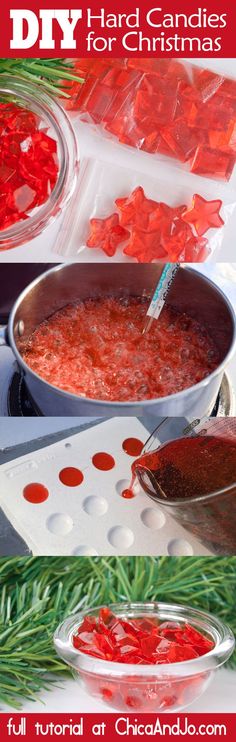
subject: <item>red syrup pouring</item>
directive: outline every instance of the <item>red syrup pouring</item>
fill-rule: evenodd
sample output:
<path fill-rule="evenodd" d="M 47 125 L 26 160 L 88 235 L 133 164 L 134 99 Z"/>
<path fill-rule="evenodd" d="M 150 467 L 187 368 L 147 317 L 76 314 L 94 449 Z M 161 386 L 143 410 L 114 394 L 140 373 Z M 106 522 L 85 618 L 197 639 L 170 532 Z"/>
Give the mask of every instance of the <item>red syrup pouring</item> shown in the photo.
<path fill-rule="evenodd" d="M 212 435 L 200 435 L 192 437 L 185 437 L 167 442 L 154 451 L 142 455 L 132 463 L 132 489 L 136 475 L 144 491 L 151 496 L 169 507 L 169 511 L 182 525 L 193 533 L 206 545 L 218 553 L 235 553 L 236 543 L 236 503 L 235 499 L 236 491 L 236 436 L 226 437 L 219 437 Z"/>

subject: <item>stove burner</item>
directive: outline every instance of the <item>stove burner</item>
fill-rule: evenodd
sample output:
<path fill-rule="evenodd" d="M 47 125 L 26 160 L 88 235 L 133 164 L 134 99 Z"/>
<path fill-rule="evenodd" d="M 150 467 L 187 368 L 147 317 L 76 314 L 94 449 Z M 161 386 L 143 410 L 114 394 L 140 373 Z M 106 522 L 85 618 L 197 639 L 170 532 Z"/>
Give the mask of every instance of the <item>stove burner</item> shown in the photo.
<path fill-rule="evenodd" d="M 37 405 L 34 401 L 29 392 L 25 383 L 24 377 L 19 368 L 13 375 L 9 386 L 8 393 L 8 412 L 9 416 L 16 417 L 24 417 L 43 416 Z"/>
<path fill-rule="evenodd" d="M 25 383 L 24 377 L 19 368 L 17 369 L 12 376 L 8 391 L 8 415 L 14 417 L 23 417 L 44 416 L 34 401 Z M 232 415 L 232 393 L 228 379 L 226 375 L 224 375 L 219 393 L 214 407 L 208 416 L 215 417 L 226 417 Z"/>

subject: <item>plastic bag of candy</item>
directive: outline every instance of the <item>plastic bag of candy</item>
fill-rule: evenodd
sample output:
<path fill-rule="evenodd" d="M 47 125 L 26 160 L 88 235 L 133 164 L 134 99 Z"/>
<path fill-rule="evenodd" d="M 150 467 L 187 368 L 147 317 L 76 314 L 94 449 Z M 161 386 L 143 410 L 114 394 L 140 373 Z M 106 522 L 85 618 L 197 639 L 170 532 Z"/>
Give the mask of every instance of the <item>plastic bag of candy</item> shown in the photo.
<path fill-rule="evenodd" d="M 95 159 L 89 159 L 84 161 L 78 188 L 71 205 L 66 212 L 55 246 L 55 252 L 68 257 L 76 255 L 79 262 L 103 262 L 111 260 L 115 262 L 181 262 L 196 263 L 205 261 L 213 255 L 215 260 L 227 237 L 227 227 L 236 209 L 235 193 L 226 184 L 209 182 L 202 178 L 197 179 L 189 173 L 181 173 L 179 177 L 173 177 L 173 169 L 169 166 L 159 169 L 155 177 L 113 163 Z"/>
<path fill-rule="evenodd" d="M 153 154 L 170 158 L 193 173 L 206 177 L 228 181 L 233 173 L 236 157 L 236 81 L 222 75 L 178 59 L 146 58 L 113 59 L 102 58 L 98 59 L 75 59 L 76 72 L 85 79 L 82 85 L 75 82 L 69 83 L 71 98 L 67 105 L 71 109 L 78 112 L 82 120 L 92 123 L 122 143 Z"/>

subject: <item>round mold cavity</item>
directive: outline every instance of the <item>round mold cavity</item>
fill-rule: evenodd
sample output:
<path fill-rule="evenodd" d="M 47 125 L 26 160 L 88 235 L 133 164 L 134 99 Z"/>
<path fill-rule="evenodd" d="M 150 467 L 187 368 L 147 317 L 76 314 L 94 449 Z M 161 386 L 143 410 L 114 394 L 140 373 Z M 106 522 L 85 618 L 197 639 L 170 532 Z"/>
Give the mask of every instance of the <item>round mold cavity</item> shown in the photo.
<path fill-rule="evenodd" d="M 73 521 L 69 514 L 61 513 L 54 513 L 47 519 L 46 524 L 48 530 L 55 535 L 67 535 L 73 528 Z"/>
<path fill-rule="evenodd" d="M 170 541 L 168 545 L 168 554 L 172 556 L 188 556 L 193 555 L 193 549 L 191 545 L 187 540 L 179 538 Z"/>
<path fill-rule="evenodd" d="M 130 482 L 126 479 L 121 479 L 116 483 L 115 488 L 118 494 L 121 495 L 124 490 L 129 488 Z"/>
<path fill-rule="evenodd" d="M 65 442 L 65 447 L 66 449 L 70 449 L 72 446 L 72 444 L 68 442 L 66 444 Z"/>
<path fill-rule="evenodd" d="M 148 528 L 152 530 L 158 530 L 162 528 L 165 524 L 166 520 L 164 513 L 161 510 L 152 508 L 145 508 L 140 515 L 142 523 Z"/>
<path fill-rule="evenodd" d="M 143 448 L 143 442 L 138 439 L 134 437 L 125 439 L 122 444 L 122 447 L 125 453 L 130 456 L 136 458 L 141 455 Z"/>
<path fill-rule="evenodd" d="M 77 547 L 72 551 L 72 555 L 77 556 L 98 556 L 98 552 L 92 547 L 88 545 L 84 545 L 84 544 Z"/>
<path fill-rule="evenodd" d="M 64 467 L 59 473 L 59 479 L 63 485 L 67 486 L 68 487 L 76 487 L 82 484 L 83 480 L 84 480 L 84 476 L 81 470 L 75 467 Z"/>
<path fill-rule="evenodd" d="M 126 479 L 121 479 L 116 483 L 115 488 L 117 492 L 121 497 L 123 492 L 123 491 L 127 489 L 130 489 L 130 480 Z M 140 489 L 138 481 L 132 487 L 133 494 L 136 495 L 140 492 Z"/>
<path fill-rule="evenodd" d="M 134 541 L 134 535 L 132 531 L 128 527 L 124 526 L 117 525 L 109 530 L 108 535 L 108 540 L 111 545 L 115 548 L 119 550 L 125 549 L 129 549 L 132 545 Z"/>
<path fill-rule="evenodd" d="M 47 488 L 42 484 L 40 483 L 29 483 L 24 487 L 23 492 L 23 496 L 25 500 L 32 504 L 40 504 L 47 500 L 49 496 L 49 492 Z"/>
<path fill-rule="evenodd" d="M 95 516 L 101 516 L 105 514 L 107 512 L 108 508 L 108 504 L 105 498 L 97 496 L 88 496 L 83 502 L 83 509 L 88 515 Z"/>
<path fill-rule="evenodd" d="M 113 469 L 115 466 L 115 460 L 112 455 L 106 452 L 98 452 L 93 455 L 92 459 L 92 463 L 93 465 L 96 469 L 104 472 Z"/>

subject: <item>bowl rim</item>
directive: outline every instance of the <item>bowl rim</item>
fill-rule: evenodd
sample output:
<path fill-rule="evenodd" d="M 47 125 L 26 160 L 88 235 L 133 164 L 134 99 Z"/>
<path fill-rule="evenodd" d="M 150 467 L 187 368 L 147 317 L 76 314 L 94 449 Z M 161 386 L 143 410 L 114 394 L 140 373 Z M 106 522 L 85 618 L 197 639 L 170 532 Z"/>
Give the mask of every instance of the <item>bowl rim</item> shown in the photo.
<path fill-rule="evenodd" d="M 29 291 L 35 288 L 40 281 L 46 277 L 74 265 L 79 266 L 79 262 L 69 261 L 66 263 L 58 263 L 48 270 L 43 272 L 35 279 L 20 293 L 11 310 L 8 323 L 8 332 L 11 346 L 18 361 L 26 373 L 31 375 L 36 381 L 40 381 L 51 391 L 55 392 L 63 398 L 78 401 L 95 405 L 99 408 L 106 405 L 107 409 L 114 408 L 114 405 L 124 410 L 129 409 L 131 406 L 137 408 L 137 411 L 145 405 L 151 406 L 159 403 L 164 404 L 170 401 L 176 402 L 191 393 L 207 387 L 211 380 L 222 374 L 226 366 L 232 358 L 235 351 L 236 341 L 236 317 L 232 303 L 220 288 L 210 279 L 195 269 L 191 267 L 191 264 L 181 264 L 180 270 L 190 271 L 192 274 L 196 274 L 211 288 L 219 294 L 226 305 L 232 321 L 232 337 L 229 349 L 220 364 L 209 374 L 199 382 L 180 391 L 163 397 L 145 398 L 141 400 L 132 400 L 126 401 L 98 399 L 75 394 L 54 385 L 49 382 L 30 368 L 23 358 L 17 347 L 14 336 L 14 323 L 15 315 L 20 306 L 22 301 L 26 298 Z"/>
<path fill-rule="evenodd" d="M 134 602 L 111 603 L 107 606 L 101 605 L 81 611 L 69 617 L 59 625 L 54 635 L 54 646 L 58 654 L 70 665 L 78 670 L 98 675 L 115 676 L 166 677 L 185 677 L 195 675 L 215 669 L 226 662 L 232 653 L 235 646 L 235 638 L 230 628 L 219 619 L 206 612 L 187 605 L 166 603 L 154 601 Z M 210 635 L 209 623 L 211 628 L 213 640 L 215 640 L 215 646 L 210 651 L 203 655 L 193 659 L 175 663 L 155 665 L 141 665 L 115 662 L 93 657 L 82 652 L 73 646 L 72 639 L 74 632 L 86 616 L 96 614 L 104 607 L 108 607 L 115 612 L 120 610 L 120 615 L 137 610 L 140 614 L 143 610 L 145 616 L 160 612 L 164 614 L 173 613 L 172 620 L 182 619 L 185 623 L 190 614 L 189 622 L 191 626 L 195 616 L 196 623 L 206 623 L 209 628 L 204 630 Z"/>

